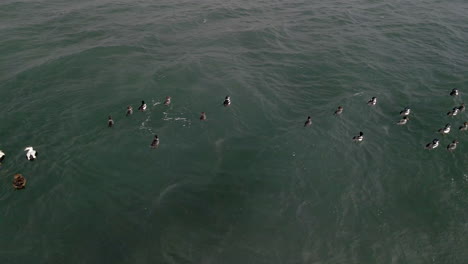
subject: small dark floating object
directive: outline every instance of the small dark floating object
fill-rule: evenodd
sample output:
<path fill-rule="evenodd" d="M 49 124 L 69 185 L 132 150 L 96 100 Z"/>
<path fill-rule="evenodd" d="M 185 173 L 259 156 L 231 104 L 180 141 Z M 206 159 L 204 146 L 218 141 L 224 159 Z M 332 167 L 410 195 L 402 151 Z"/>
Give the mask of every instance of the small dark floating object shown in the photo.
<path fill-rule="evenodd" d="M 223 104 L 225 107 L 230 106 L 231 105 L 231 101 L 230 96 L 226 96 L 224 101 Z"/>
<path fill-rule="evenodd" d="M 201 115 L 199 119 L 203 121 L 207 119 L 206 113 L 205 112 L 201 112 Z"/>
<path fill-rule="evenodd" d="M 160 142 L 158 137 L 159 136 L 155 135 L 153 140 L 152 141 L 151 146 L 150 144 L 151 148 L 156 148 L 158 147 Z"/>
<path fill-rule="evenodd" d="M 335 112 L 334 111 L 334 115 L 341 115 L 344 109 L 342 106 L 339 106 Z"/>
<path fill-rule="evenodd" d="M 456 140 L 453 140 L 452 143 L 451 143 L 447 146 L 447 150 L 449 151 L 453 151 L 457 148 L 457 144 L 460 143 Z"/>
<path fill-rule="evenodd" d="M 429 149 L 434 149 L 438 147 L 439 146 L 439 142 L 441 142 L 437 139 L 433 139 L 433 141 L 425 145 L 427 146 L 424 148 Z"/>
<path fill-rule="evenodd" d="M 126 116 L 132 115 L 133 113 L 133 107 L 129 105 L 130 106 L 127 106 Z"/>
<path fill-rule="evenodd" d="M 468 122 L 464 122 L 462 126 L 459 127 L 459 130 L 462 131 L 467 131 L 468 129 Z"/>
<path fill-rule="evenodd" d="M 137 109 L 140 111 L 146 111 L 147 107 L 146 103 L 144 102 L 146 101 L 142 101 L 140 107 Z"/>
<path fill-rule="evenodd" d="M 108 127 L 113 127 L 114 126 L 114 122 L 111 116 L 109 116 L 108 119 Z"/>
<path fill-rule="evenodd" d="M 358 136 L 354 136 L 353 139 L 354 142 L 362 142 L 364 138 L 363 132 L 360 132 Z"/>
<path fill-rule="evenodd" d="M 411 113 L 411 109 L 409 107 L 405 107 L 401 112 L 400 110 L 400 115 L 403 116 L 407 116 Z"/>
<path fill-rule="evenodd" d="M 16 189 L 21 189 L 25 188 L 26 182 L 27 182 L 25 178 L 20 174 L 15 174 L 14 176 L 13 183 L 13 187 Z"/>
<path fill-rule="evenodd" d="M 166 96 L 166 98 L 164 102 L 164 105 L 169 106 L 171 103 L 171 97 L 170 96 Z"/>
<path fill-rule="evenodd" d="M 464 112 L 466 108 L 465 103 L 462 103 L 458 108 L 458 109 L 460 112 Z"/>
<path fill-rule="evenodd" d="M 304 126 L 305 127 L 311 126 L 312 123 L 311 116 L 308 116 L 307 120 L 305 121 Z"/>
<path fill-rule="evenodd" d="M 452 90 L 450 93 L 451 96 L 458 96 L 459 94 L 459 90 L 455 88 L 453 89 Z"/>
<path fill-rule="evenodd" d="M 407 124 L 408 120 L 409 120 L 408 116 L 403 116 L 403 117 L 399 122 L 398 120 L 397 125 L 403 125 Z"/>

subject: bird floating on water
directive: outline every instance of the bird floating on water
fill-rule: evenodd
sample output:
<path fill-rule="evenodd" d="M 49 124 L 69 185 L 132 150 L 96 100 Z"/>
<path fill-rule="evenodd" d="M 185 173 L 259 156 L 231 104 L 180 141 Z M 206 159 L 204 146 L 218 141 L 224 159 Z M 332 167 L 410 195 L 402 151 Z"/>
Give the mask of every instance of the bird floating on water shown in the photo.
<path fill-rule="evenodd" d="M 458 96 L 459 94 L 459 90 L 455 88 L 453 89 L 452 90 L 450 93 L 451 96 Z"/>
<path fill-rule="evenodd" d="M 372 97 L 368 102 L 367 104 L 370 106 L 375 106 L 377 102 L 377 98 L 376 97 Z"/>
<path fill-rule="evenodd" d="M 461 110 L 457 107 L 454 107 L 451 112 L 450 110 L 447 114 L 449 116 L 453 116 L 451 117 L 458 115 L 458 114 L 460 111 Z"/>
<path fill-rule="evenodd" d="M 404 116 L 408 116 L 410 114 L 411 110 L 411 109 L 407 107 L 399 113 L 401 114 L 399 115 Z"/>
<path fill-rule="evenodd" d="M 108 127 L 113 127 L 114 123 L 114 122 L 111 116 L 108 116 Z"/>
<path fill-rule="evenodd" d="M 446 124 L 444 128 L 439 129 L 438 132 L 442 134 L 448 134 L 451 130 L 451 126 L 450 124 Z"/>
<path fill-rule="evenodd" d="M 203 121 L 207 119 L 206 114 L 205 112 L 201 112 L 200 118 L 199 119 Z"/>
<path fill-rule="evenodd" d="M 230 96 L 226 96 L 224 101 L 223 104 L 225 107 L 230 106 L 231 105 L 231 101 Z"/>
<path fill-rule="evenodd" d="M 341 115 L 343 112 L 344 108 L 341 106 L 340 105 L 334 113 L 334 115 Z"/>
<path fill-rule="evenodd" d="M 126 116 L 132 115 L 133 113 L 133 107 L 129 105 L 130 106 L 127 106 Z"/>
<path fill-rule="evenodd" d="M 167 96 L 164 102 L 164 106 L 165 105 L 167 106 L 171 104 L 171 97 L 169 96 Z"/>
<path fill-rule="evenodd" d="M 308 117 L 304 124 L 304 127 L 311 126 L 312 123 L 311 118 L 309 115 Z"/>
<path fill-rule="evenodd" d="M 451 143 L 447 146 L 447 150 L 450 151 L 454 151 L 456 149 L 457 145 L 459 142 L 457 140 L 453 140 L 452 143 Z"/>
<path fill-rule="evenodd" d="M 159 145 L 159 139 L 157 135 L 155 135 L 153 140 L 152 141 L 151 146 L 150 144 L 151 148 L 157 148 Z"/>
<path fill-rule="evenodd" d="M 38 156 L 38 152 L 35 150 L 34 150 L 32 146 L 28 146 L 30 147 L 27 147 L 23 150 L 27 152 L 26 155 L 27 159 L 31 161 L 34 161 L 37 157 Z"/>
<path fill-rule="evenodd" d="M 407 124 L 408 120 L 409 120 L 408 116 L 403 116 L 403 117 L 399 122 L 398 120 L 397 125 L 403 125 Z"/>
<path fill-rule="evenodd" d="M 429 149 L 434 149 L 438 147 L 439 145 L 439 141 L 438 139 L 434 139 L 433 141 L 425 145 L 427 146 L 424 148 Z"/>
<path fill-rule="evenodd" d="M 6 155 L 5 154 L 1 149 L 0 152 L 0 163 L 3 162 L 4 159 Z"/>
<path fill-rule="evenodd" d="M 464 122 L 459 128 L 460 131 L 467 131 L 468 129 L 468 122 Z"/>
<path fill-rule="evenodd" d="M 364 138 L 363 132 L 360 132 L 358 136 L 354 136 L 353 139 L 353 141 L 358 142 L 362 142 Z"/>
<path fill-rule="evenodd" d="M 147 107 L 146 103 L 144 102 L 146 101 L 142 101 L 140 107 L 137 109 L 140 111 L 146 111 Z"/>

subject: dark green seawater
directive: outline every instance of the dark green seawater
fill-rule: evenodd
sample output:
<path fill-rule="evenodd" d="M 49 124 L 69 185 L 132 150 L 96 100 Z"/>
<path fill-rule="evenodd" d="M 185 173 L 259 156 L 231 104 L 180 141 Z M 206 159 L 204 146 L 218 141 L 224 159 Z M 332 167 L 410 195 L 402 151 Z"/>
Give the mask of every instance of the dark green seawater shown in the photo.
<path fill-rule="evenodd" d="M 463 0 L 373 1 L 369 0 L 289 1 L 92 0 L 76 1 L 53 0 L 4 0 L 0 1 L 0 149 L 8 154 L 0 169 L 0 264 L 47 263 L 194 263 L 199 264 L 398 263 L 468 263 L 468 132 L 457 131 L 468 111 L 450 119 L 446 113 L 468 96 L 468 3 Z M 11 184 L 14 173 L 21 173 L 27 178 L 27 189 L 16 192 Z M 141 100 L 148 102 L 148 111 L 125 118 L 126 105 L 137 108 Z M 407 126 L 397 126 L 399 111 L 409 105 L 413 111 Z M 36 162 L 27 162 L 23 149 L 30 144 L 40 153 Z M 441 147 L 430 151 L 423 147 L 437 136 L 441 141 Z M 445 137 L 435 132 L 449 122 L 453 131 Z M 461 142 L 453 154 L 444 149 L 455 138 Z M 162 140 L 159 149 L 148 148 L 155 133 Z M 366 141 L 357 145 L 350 139 L 362 130 Z M 225 95 L 232 96 L 232 106 L 226 109 L 221 105 Z M 448 95 L 452 88 L 459 88 L 462 94 L 457 99 Z M 107 115 L 113 115 L 116 127 L 107 128 Z M 314 119 L 312 127 L 302 127 L 308 114 Z M 338 105 L 345 106 L 341 117 L 332 115 Z M 373 108 L 365 104 L 374 95 L 379 101 Z M 166 96 L 173 96 L 169 108 L 161 104 Z M 202 123 L 198 118 L 201 111 L 206 111 L 208 120 Z"/>

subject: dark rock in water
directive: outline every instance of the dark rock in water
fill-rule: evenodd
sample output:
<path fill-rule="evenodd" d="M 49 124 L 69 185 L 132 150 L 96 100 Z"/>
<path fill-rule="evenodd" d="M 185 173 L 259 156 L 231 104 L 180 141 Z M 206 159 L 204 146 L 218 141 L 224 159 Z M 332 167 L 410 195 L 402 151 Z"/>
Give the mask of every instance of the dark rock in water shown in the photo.
<path fill-rule="evenodd" d="M 20 174 L 15 174 L 14 176 L 13 183 L 13 187 L 16 189 L 21 189 L 25 188 L 26 183 L 26 179 Z"/>

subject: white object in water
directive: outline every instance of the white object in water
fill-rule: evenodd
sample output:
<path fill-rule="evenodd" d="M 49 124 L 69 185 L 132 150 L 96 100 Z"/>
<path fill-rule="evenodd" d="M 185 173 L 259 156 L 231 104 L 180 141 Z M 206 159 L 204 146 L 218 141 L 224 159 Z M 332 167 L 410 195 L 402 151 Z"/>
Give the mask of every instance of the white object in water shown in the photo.
<path fill-rule="evenodd" d="M 30 147 L 26 147 L 24 151 L 28 152 L 26 153 L 27 159 L 31 161 L 35 160 L 38 154 L 39 153 L 35 150 L 34 150 L 32 146 L 28 146 Z"/>

